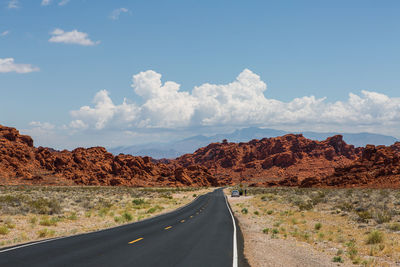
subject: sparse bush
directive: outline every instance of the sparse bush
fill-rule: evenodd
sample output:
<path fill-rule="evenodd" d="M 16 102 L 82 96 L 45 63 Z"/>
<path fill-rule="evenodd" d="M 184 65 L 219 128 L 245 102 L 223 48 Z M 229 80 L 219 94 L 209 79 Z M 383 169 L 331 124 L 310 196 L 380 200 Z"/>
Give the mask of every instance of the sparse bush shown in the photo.
<path fill-rule="evenodd" d="M 267 213 L 269 215 L 273 214 L 273 210 L 268 210 Z"/>
<path fill-rule="evenodd" d="M 57 214 L 61 212 L 61 206 L 58 200 L 52 199 L 39 198 L 37 199 L 29 202 L 28 204 L 30 208 L 33 213 L 44 214 L 52 215 L 53 214 Z"/>
<path fill-rule="evenodd" d="M 372 216 L 370 212 L 368 211 L 360 211 L 358 212 L 357 213 L 358 217 L 357 221 L 361 222 L 366 223 L 371 219 L 372 219 Z"/>
<path fill-rule="evenodd" d="M 127 212 L 124 212 L 122 215 L 123 219 L 128 222 L 132 220 L 133 218 L 131 214 Z"/>
<path fill-rule="evenodd" d="M 377 244 L 382 243 L 384 238 L 383 233 L 377 230 L 375 230 L 370 233 L 369 234 L 366 241 L 366 244 Z"/>
<path fill-rule="evenodd" d="M 392 217 L 390 213 L 386 211 L 376 211 L 374 215 L 374 220 L 379 224 L 386 223 L 391 221 Z M 385 192 L 384 190 L 383 192 Z"/>
<path fill-rule="evenodd" d="M 76 212 L 72 212 L 67 218 L 69 220 L 77 220 L 77 216 Z"/>
<path fill-rule="evenodd" d="M 0 235 L 7 235 L 9 232 L 9 230 L 7 226 L 6 225 L 2 225 L 1 227 L 0 225 Z"/>
<path fill-rule="evenodd" d="M 248 213 L 248 209 L 246 208 L 244 208 L 241 210 L 242 214 L 247 214 Z"/>
<path fill-rule="evenodd" d="M 55 233 L 55 231 L 53 230 L 49 230 L 46 228 L 40 230 L 36 233 L 38 233 L 38 237 L 41 238 L 46 237 L 50 237 L 54 235 Z"/>
<path fill-rule="evenodd" d="M 335 262 L 343 263 L 344 261 L 341 256 L 334 256 L 332 261 Z"/>
<path fill-rule="evenodd" d="M 314 225 L 314 229 L 318 231 L 319 230 L 322 228 L 322 224 L 319 222 Z"/>
<path fill-rule="evenodd" d="M 146 213 L 151 214 L 151 213 L 155 213 L 155 212 L 163 210 L 164 208 L 158 205 L 155 206 L 147 210 Z"/>
<path fill-rule="evenodd" d="M 263 231 L 264 234 L 268 234 L 269 232 L 269 228 L 264 228 Z"/>
<path fill-rule="evenodd" d="M 133 199 L 132 202 L 134 205 L 140 205 L 145 204 L 145 200 L 141 198 L 137 199 Z"/>
<path fill-rule="evenodd" d="M 259 214 L 259 212 L 258 211 L 254 211 L 254 214 L 258 216 Z"/>
<path fill-rule="evenodd" d="M 394 231 L 400 231 L 400 224 L 398 223 L 394 223 L 388 226 L 388 228 L 389 230 Z"/>
<path fill-rule="evenodd" d="M 39 222 L 40 225 L 45 226 L 56 226 L 58 221 L 59 221 L 59 219 L 55 217 L 53 217 L 49 218 L 48 216 L 44 216 L 44 218 L 43 216 Z"/>

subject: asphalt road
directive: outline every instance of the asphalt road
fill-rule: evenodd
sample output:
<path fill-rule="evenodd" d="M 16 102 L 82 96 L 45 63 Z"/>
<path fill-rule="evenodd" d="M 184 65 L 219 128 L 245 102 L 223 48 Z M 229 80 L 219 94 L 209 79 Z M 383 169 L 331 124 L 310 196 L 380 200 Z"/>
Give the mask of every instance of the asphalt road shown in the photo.
<path fill-rule="evenodd" d="M 173 212 L 143 221 L 101 231 L 53 240 L 46 242 L 0 251 L 0 266 L 85 266 L 174 266 L 197 267 L 216 266 L 221 267 L 234 265 L 234 229 L 238 226 L 233 223 L 231 214 L 221 188 L 202 196 L 190 204 Z"/>

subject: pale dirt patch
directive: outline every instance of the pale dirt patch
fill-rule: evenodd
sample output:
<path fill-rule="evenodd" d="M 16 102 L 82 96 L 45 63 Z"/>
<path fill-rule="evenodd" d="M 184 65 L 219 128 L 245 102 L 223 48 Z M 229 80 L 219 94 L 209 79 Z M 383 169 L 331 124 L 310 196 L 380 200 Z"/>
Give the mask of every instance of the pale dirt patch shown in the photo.
<path fill-rule="evenodd" d="M 338 265 L 365 266 L 400 266 L 400 227 L 399 206 L 400 192 L 395 190 L 349 189 L 340 190 L 334 189 L 327 190 L 313 189 L 278 188 L 262 189 L 248 189 L 249 197 L 229 198 L 230 189 L 225 189 L 228 199 L 243 232 L 245 241 L 245 254 L 252 266 L 334 266 Z M 384 236 L 383 240 L 373 244 L 366 242 L 373 231 L 378 231 Z M 345 263 L 333 263 L 334 257 L 338 260 L 338 256 Z M 371 215 L 367 221 L 360 222 L 360 216 L 366 217 Z M 382 213 L 388 217 L 377 216 Z"/>
<path fill-rule="evenodd" d="M 99 230 L 137 221 L 163 214 L 185 205 L 194 200 L 196 196 L 211 192 L 215 188 L 129 188 L 107 187 L 39 187 L 29 186 L 17 187 L 0 187 L 0 248 L 54 237 L 66 236 Z"/>
<path fill-rule="evenodd" d="M 330 256 L 317 251 L 308 244 L 303 242 L 298 242 L 291 240 L 274 239 L 262 232 L 263 228 L 263 222 L 258 218 L 247 216 L 241 213 L 241 209 L 236 205 L 239 203 L 244 203 L 253 198 L 253 196 L 241 197 L 233 197 L 228 196 L 228 200 L 235 214 L 239 221 L 240 227 L 244 236 L 244 250 L 245 256 L 248 260 L 251 267 L 261 267 L 274 266 L 278 267 L 297 266 L 311 267 L 330 266 L 347 266 L 342 264 L 333 263 Z"/>

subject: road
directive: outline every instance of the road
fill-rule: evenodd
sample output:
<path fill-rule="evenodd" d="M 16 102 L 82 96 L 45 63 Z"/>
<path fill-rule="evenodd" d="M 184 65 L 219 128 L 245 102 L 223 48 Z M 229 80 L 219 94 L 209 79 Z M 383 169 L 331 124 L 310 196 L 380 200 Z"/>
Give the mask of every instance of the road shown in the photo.
<path fill-rule="evenodd" d="M 176 266 L 195 267 L 216 266 L 221 267 L 234 265 L 235 243 L 234 232 L 237 226 L 234 222 L 221 188 L 199 197 L 187 206 L 167 214 L 143 221 L 96 232 L 68 237 L 6 250 L 0 251 L 0 266 L 41 266 L 109 266 L 113 267 L 122 266 Z"/>

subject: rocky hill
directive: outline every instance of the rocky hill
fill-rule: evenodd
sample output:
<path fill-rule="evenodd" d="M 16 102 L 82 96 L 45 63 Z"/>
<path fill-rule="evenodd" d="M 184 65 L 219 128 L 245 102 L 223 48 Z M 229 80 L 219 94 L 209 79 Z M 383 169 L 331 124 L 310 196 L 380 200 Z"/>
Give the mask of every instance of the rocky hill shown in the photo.
<path fill-rule="evenodd" d="M 369 145 L 364 148 L 357 148 L 344 142 L 341 135 L 330 137 L 323 141 L 310 140 L 299 134 L 290 134 L 273 138 L 255 139 L 249 142 L 231 143 L 225 140 L 220 143 L 213 143 L 196 151 L 192 154 L 186 154 L 174 160 L 155 160 L 149 157 L 132 156 L 122 154 L 115 156 L 102 147 L 78 148 L 71 151 L 58 151 L 48 148 L 34 146 L 32 138 L 21 134 L 14 128 L 0 126 L 0 184 L 88 185 L 164 186 L 216 186 L 243 183 L 254 186 L 349 187 L 389 187 L 400 186 L 400 141 L 391 146 L 377 146 Z"/>
<path fill-rule="evenodd" d="M 306 187 L 319 187 L 323 186 L 342 187 L 400 187 L 400 142 L 396 142 L 393 146 L 379 146 L 367 145 L 359 159 L 348 166 L 336 168 L 333 174 L 319 179 L 315 177 L 311 177 L 302 181 L 299 186 Z"/>
<path fill-rule="evenodd" d="M 324 177 L 333 174 L 336 167 L 347 166 L 357 159 L 362 149 L 346 144 L 340 135 L 334 136 L 320 142 L 308 139 L 301 135 L 288 134 L 284 136 L 272 138 L 256 139 L 246 143 L 230 143 L 226 141 L 219 143 L 213 143 L 203 148 L 201 148 L 192 154 L 187 154 L 176 159 L 179 164 L 183 166 L 189 166 L 193 164 L 198 164 L 207 167 L 213 175 L 217 176 L 220 181 L 225 181 L 225 179 L 231 179 L 236 183 L 243 181 L 255 185 L 261 185 L 267 182 L 276 182 L 289 180 L 293 179 L 301 181 L 306 178 L 311 177 Z"/>
<path fill-rule="evenodd" d="M 192 165 L 183 167 L 173 163 L 154 163 L 150 157 L 138 157 L 127 155 L 114 156 L 103 147 L 83 148 L 78 148 L 72 151 L 65 150 L 59 152 L 48 148 L 34 147 L 32 138 L 21 134 L 14 128 L 0 126 L 0 184 L 35 184 L 68 185 L 78 184 L 85 185 L 119 185 L 142 186 L 215 186 L 219 185 L 218 181 L 213 177 L 205 167 L 198 165 Z"/>

